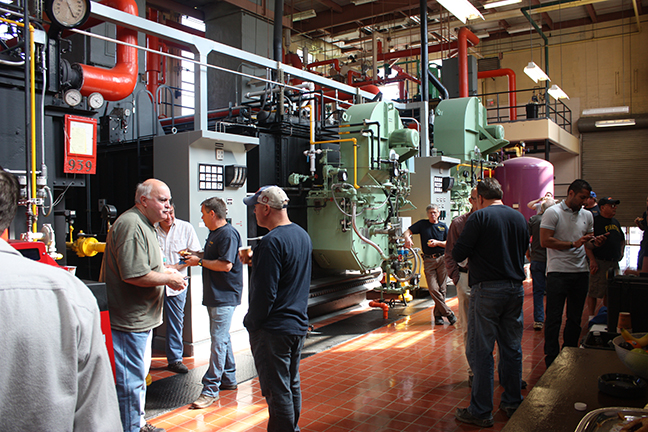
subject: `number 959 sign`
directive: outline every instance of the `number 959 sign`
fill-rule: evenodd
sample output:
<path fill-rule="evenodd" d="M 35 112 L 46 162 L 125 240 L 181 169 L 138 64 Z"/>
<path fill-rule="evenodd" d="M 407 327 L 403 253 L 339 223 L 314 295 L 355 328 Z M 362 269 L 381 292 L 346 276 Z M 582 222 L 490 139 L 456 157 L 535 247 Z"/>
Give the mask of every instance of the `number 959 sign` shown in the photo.
<path fill-rule="evenodd" d="M 93 118 L 83 117 L 71 115 L 66 115 L 64 131 L 65 137 L 65 150 L 64 173 L 79 174 L 96 174 L 96 138 L 97 120 Z"/>

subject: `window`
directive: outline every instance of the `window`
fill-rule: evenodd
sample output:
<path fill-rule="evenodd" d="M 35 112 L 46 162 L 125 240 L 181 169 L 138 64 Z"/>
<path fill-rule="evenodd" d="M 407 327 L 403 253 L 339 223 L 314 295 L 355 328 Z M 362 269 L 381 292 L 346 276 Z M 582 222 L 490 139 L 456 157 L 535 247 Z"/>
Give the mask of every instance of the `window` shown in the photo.
<path fill-rule="evenodd" d="M 195 101 L 195 64 L 190 61 L 181 61 L 180 67 L 181 67 L 180 85 L 181 91 L 181 115 L 189 115 L 194 113 Z M 181 19 L 182 24 L 201 31 L 205 31 L 205 26 L 204 22 L 195 18 L 183 15 Z M 194 54 L 189 51 L 182 51 L 181 56 L 189 59 L 194 60 Z"/>

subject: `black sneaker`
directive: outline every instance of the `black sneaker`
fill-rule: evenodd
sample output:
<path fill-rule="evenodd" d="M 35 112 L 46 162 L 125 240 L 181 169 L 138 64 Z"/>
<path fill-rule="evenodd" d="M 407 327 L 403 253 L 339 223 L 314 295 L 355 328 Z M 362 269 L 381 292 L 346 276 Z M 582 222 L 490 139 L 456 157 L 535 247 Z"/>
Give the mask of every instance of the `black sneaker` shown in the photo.
<path fill-rule="evenodd" d="M 171 371 L 176 373 L 180 373 L 184 374 L 188 373 L 188 368 L 180 361 L 177 362 L 168 364 L 167 369 Z"/>
<path fill-rule="evenodd" d="M 219 387 L 219 390 L 237 390 L 238 387 L 237 384 L 231 385 L 225 385 L 221 384 Z"/>
<path fill-rule="evenodd" d="M 450 325 L 454 325 L 457 321 L 457 319 L 454 313 L 451 313 L 447 318 L 449 322 Z"/>
<path fill-rule="evenodd" d="M 157 428 L 151 424 L 150 423 L 146 423 L 140 430 L 140 432 L 166 432 L 166 430 L 161 428 Z"/>
<path fill-rule="evenodd" d="M 436 317 L 434 323 L 436 325 L 444 325 L 444 322 L 443 317 Z"/>
<path fill-rule="evenodd" d="M 518 407 L 508 407 L 501 404 L 500 403 L 499 409 L 504 412 L 507 417 L 509 418 L 513 417 L 512 416 L 515 412 L 517 408 Z"/>
<path fill-rule="evenodd" d="M 521 389 L 526 389 L 528 385 L 528 384 L 525 380 L 521 380 Z"/>
<path fill-rule="evenodd" d="M 467 408 L 458 408 L 455 413 L 455 418 L 462 422 L 476 425 L 482 428 L 486 428 L 494 426 L 494 420 L 492 416 L 489 418 L 484 419 L 480 419 L 475 417 L 469 412 Z"/>

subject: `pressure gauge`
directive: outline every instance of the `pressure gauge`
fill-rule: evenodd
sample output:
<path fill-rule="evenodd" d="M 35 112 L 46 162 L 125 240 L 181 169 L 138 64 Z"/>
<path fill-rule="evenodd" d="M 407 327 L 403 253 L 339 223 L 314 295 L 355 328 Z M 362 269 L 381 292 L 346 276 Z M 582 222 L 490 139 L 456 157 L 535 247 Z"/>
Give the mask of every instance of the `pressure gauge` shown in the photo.
<path fill-rule="evenodd" d="M 98 109 L 103 106 L 104 102 L 104 98 L 100 93 L 96 92 L 92 93 L 88 96 L 88 105 L 93 109 Z"/>
<path fill-rule="evenodd" d="M 64 94 L 64 100 L 69 106 L 74 107 L 80 104 L 82 100 L 82 96 L 79 90 L 75 89 L 68 89 Z"/>
<path fill-rule="evenodd" d="M 46 8 L 47 14 L 54 24 L 62 28 L 74 28 L 79 26 L 87 20 L 90 14 L 90 0 L 47 0 Z"/>

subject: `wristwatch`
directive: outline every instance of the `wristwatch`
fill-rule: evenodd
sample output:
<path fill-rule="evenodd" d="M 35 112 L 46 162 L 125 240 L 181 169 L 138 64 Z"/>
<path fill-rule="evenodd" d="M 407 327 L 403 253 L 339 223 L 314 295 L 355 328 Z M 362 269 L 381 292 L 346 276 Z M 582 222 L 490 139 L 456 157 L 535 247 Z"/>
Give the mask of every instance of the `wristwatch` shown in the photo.
<path fill-rule="evenodd" d="M 203 259 L 201 258 L 198 263 L 199 266 L 203 266 Z"/>

